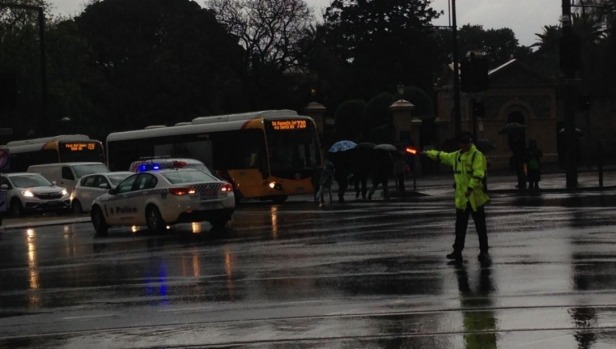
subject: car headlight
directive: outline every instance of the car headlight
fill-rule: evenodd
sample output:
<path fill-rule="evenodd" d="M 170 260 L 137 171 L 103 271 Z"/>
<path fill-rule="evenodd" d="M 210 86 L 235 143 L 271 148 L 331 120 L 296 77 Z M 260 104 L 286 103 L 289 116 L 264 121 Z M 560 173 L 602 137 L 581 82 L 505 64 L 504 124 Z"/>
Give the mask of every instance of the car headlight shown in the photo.
<path fill-rule="evenodd" d="M 25 197 L 31 198 L 35 196 L 34 195 L 30 190 L 24 190 L 23 192 L 22 190 L 22 195 Z"/>
<path fill-rule="evenodd" d="M 64 188 L 61 192 L 62 196 L 64 196 L 68 195 L 68 191 L 65 189 Z"/>

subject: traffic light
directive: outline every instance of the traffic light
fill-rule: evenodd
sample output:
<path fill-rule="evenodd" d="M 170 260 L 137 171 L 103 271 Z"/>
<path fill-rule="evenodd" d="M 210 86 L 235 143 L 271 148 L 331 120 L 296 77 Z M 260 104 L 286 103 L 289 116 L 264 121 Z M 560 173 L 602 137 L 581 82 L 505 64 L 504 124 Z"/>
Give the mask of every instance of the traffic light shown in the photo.
<path fill-rule="evenodd" d="M 462 61 L 460 66 L 461 72 L 461 90 L 464 92 L 480 92 L 488 89 L 488 59 L 484 53 L 469 52 Z"/>

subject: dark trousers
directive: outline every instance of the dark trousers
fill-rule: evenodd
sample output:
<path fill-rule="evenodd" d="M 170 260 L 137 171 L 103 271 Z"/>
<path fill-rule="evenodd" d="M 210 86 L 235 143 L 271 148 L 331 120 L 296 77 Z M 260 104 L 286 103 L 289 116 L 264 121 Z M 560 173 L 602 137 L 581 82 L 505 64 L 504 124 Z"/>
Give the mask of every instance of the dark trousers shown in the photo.
<path fill-rule="evenodd" d="M 480 252 L 487 253 L 489 248 L 488 242 L 485 211 L 483 206 L 478 208 L 477 211 L 473 211 L 469 202 L 466 209 L 456 209 L 456 221 L 455 230 L 456 236 L 453 248 L 455 252 L 460 252 L 464 249 L 465 241 L 469 218 L 472 215 L 476 230 L 478 235 L 480 247 Z"/>

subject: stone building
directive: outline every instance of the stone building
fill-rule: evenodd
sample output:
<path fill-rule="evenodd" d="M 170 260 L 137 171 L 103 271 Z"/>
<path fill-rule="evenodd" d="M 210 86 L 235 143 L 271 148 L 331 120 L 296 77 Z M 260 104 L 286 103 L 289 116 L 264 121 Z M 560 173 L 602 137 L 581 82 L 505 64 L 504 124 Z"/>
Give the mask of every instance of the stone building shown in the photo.
<path fill-rule="evenodd" d="M 560 108 L 557 101 L 558 81 L 534 70 L 520 61 L 513 59 L 489 72 L 489 90 L 477 93 L 460 93 L 461 130 L 475 133 L 480 143 L 489 148 L 486 152 L 492 170 L 500 170 L 509 168 L 512 151 L 510 147 L 510 135 L 502 133 L 507 124 L 516 122 L 524 126 L 519 130 L 526 143 L 530 140 L 536 140 L 544 155 L 543 162 L 558 162 L 557 140 L 559 129 L 559 112 Z M 433 147 L 442 148 L 448 139 L 454 138 L 453 66 L 450 65 L 437 84 L 437 116 L 436 123 L 438 139 L 434 141 Z M 474 122 L 473 113 L 484 114 Z"/>

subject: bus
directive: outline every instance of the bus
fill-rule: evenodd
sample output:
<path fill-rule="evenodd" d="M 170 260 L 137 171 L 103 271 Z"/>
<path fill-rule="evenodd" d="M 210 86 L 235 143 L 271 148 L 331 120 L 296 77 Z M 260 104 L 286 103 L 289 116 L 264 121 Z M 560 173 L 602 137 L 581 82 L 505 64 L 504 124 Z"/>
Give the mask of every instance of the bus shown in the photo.
<path fill-rule="evenodd" d="M 4 146 L 9 152 L 9 172 L 25 172 L 30 165 L 73 162 L 105 162 L 105 154 L 102 141 L 91 139 L 89 136 L 81 134 L 76 134 L 72 135 L 60 135 L 33 139 L 10 141 Z"/>
<path fill-rule="evenodd" d="M 111 133 L 106 138 L 107 164 L 111 171 L 126 171 L 133 161 L 146 158 L 190 158 L 200 160 L 215 174 L 233 184 L 237 201 L 245 199 L 272 200 L 279 203 L 285 201 L 289 196 L 314 193 L 313 175 L 321 165 L 322 157 L 316 125 L 313 119 L 307 116 L 302 116 L 291 110 L 268 110 L 255 112 L 204 117 L 198 117 L 189 122 L 179 123 L 173 126 L 149 126 L 144 129 Z"/>

